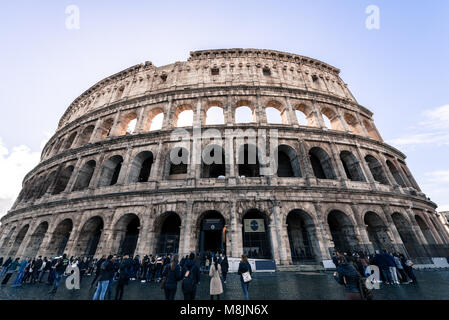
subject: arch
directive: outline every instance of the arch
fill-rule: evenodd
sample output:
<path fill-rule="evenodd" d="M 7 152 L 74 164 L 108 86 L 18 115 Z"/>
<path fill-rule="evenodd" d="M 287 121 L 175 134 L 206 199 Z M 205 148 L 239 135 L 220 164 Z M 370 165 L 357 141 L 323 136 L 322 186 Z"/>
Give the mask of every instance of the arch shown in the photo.
<path fill-rule="evenodd" d="M 429 227 L 426 223 L 419 215 L 415 215 L 414 218 L 416 221 L 426 240 L 428 245 L 433 245 L 437 243 Z"/>
<path fill-rule="evenodd" d="M 115 243 L 119 245 L 117 254 L 122 255 L 127 254 L 133 256 L 135 252 L 139 235 L 140 228 L 141 226 L 139 217 L 136 214 L 130 213 L 122 216 L 114 226 L 114 236 L 113 236 Z"/>
<path fill-rule="evenodd" d="M 287 223 L 287 231 L 290 247 L 290 251 L 293 263 L 302 263 L 306 261 L 315 260 L 316 258 L 316 252 L 319 252 L 319 245 L 316 233 L 315 225 L 312 218 L 305 211 L 298 209 L 294 209 L 288 213 L 286 221 Z"/>
<path fill-rule="evenodd" d="M 40 189 L 37 197 L 38 199 L 44 196 L 47 192 L 49 188 L 53 183 L 56 178 L 57 171 L 55 170 L 49 174 L 45 180 L 45 181 Z"/>
<path fill-rule="evenodd" d="M 181 223 L 181 219 L 176 212 L 167 212 L 158 218 L 158 220 L 155 228 L 159 228 L 159 232 L 156 251 L 156 254 L 161 255 L 161 254 L 178 253 L 179 248 L 179 244 Z"/>
<path fill-rule="evenodd" d="M 117 136 L 130 135 L 134 133 L 136 128 L 137 120 L 137 115 L 135 112 L 131 112 L 127 114 L 121 119 L 121 120 L 117 129 Z"/>
<path fill-rule="evenodd" d="M 76 245 L 74 249 L 74 256 L 86 256 L 93 257 L 95 254 L 103 231 L 104 225 L 103 219 L 99 216 L 94 216 L 87 220 L 84 224 L 79 234 Z"/>
<path fill-rule="evenodd" d="M 87 189 L 89 186 L 95 170 L 96 166 L 96 161 L 92 160 L 88 161 L 88 163 L 87 161 L 79 171 L 73 190 L 74 191 L 79 191 Z"/>
<path fill-rule="evenodd" d="M 402 187 L 406 187 L 406 186 L 399 172 L 394 164 L 389 160 L 387 160 L 386 163 L 389 169 L 397 184 L 401 186 Z"/>
<path fill-rule="evenodd" d="M 82 131 L 79 137 L 77 145 L 81 147 L 89 143 L 91 139 L 95 126 L 93 125 L 89 125 Z"/>
<path fill-rule="evenodd" d="M 168 152 L 166 158 L 166 170 L 165 168 L 166 175 L 165 175 L 167 179 L 182 179 L 186 178 L 188 170 L 189 158 L 189 152 L 186 148 L 180 147 L 175 147 Z"/>
<path fill-rule="evenodd" d="M 66 142 L 64 148 L 64 150 L 70 149 L 72 146 L 75 139 L 77 135 L 77 132 L 73 132 L 69 137 Z"/>
<path fill-rule="evenodd" d="M 386 250 L 390 251 L 390 252 L 394 250 L 391 240 L 388 234 L 388 229 L 384 222 L 377 213 L 371 211 L 367 211 L 364 216 L 364 222 L 366 226 L 369 239 L 373 246 L 374 250 Z"/>
<path fill-rule="evenodd" d="M 99 183 L 99 187 L 115 185 L 118 181 L 123 161 L 123 160 L 122 156 L 118 155 L 116 155 L 110 158 L 104 163 L 102 172 Z"/>
<path fill-rule="evenodd" d="M 327 215 L 327 220 L 331 234 L 335 249 L 336 250 L 344 252 L 352 251 L 357 251 L 359 248 L 357 237 L 355 233 L 354 226 L 349 218 L 346 214 L 341 211 L 337 210 L 333 210 Z"/>
<path fill-rule="evenodd" d="M 335 180 L 336 178 L 335 172 L 333 168 L 332 161 L 330 157 L 325 150 L 319 147 L 312 147 L 309 152 L 309 157 L 314 174 L 316 178 L 321 179 L 328 179 Z"/>
<path fill-rule="evenodd" d="M 343 165 L 347 178 L 352 181 L 358 181 L 365 182 L 366 180 L 364 176 L 358 160 L 357 159 L 351 152 L 347 151 L 342 151 L 340 154 L 340 159 Z"/>
<path fill-rule="evenodd" d="M 350 131 L 355 134 L 361 135 L 362 134 L 359 123 L 356 117 L 353 115 L 349 113 L 345 113 L 344 116 L 344 118 L 348 126 Z"/>
<path fill-rule="evenodd" d="M 225 220 L 223 216 L 220 212 L 214 210 L 210 210 L 201 214 L 201 215 L 197 222 L 197 230 L 199 231 L 198 246 L 198 251 L 202 254 L 206 252 L 226 252 L 226 237 Z"/>
<path fill-rule="evenodd" d="M 364 119 L 363 122 L 363 124 L 366 130 L 371 138 L 377 140 L 381 140 L 376 129 L 375 129 L 374 125 L 373 125 L 366 119 Z"/>
<path fill-rule="evenodd" d="M 245 254 L 250 258 L 272 259 L 272 250 L 268 227 L 268 216 L 257 209 L 249 209 L 242 218 L 242 229 L 243 249 L 243 253 Z"/>
<path fill-rule="evenodd" d="M 153 153 L 150 151 L 143 151 L 138 154 L 135 158 L 131 165 L 128 180 L 129 183 L 142 182 L 148 182 L 151 172 L 153 161 Z"/>
<path fill-rule="evenodd" d="M 367 155 L 366 157 L 365 155 L 365 160 L 375 181 L 376 181 L 382 184 L 388 185 L 389 183 L 384 171 L 384 170 L 381 164 L 375 157 L 371 155 Z"/>
<path fill-rule="evenodd" d="M 299 125 L 310 126 L 316 126 L 313 117 L 313 109 L 309 106 L 305 104 L 301 103 L 296 105 L 295 106 L 294 108 L 296 116 Z"/>
<path fill-rule="evenodd" d="M 210 125 L 220 125 L 225 124 L 224 114 L 224 110 L 221 104 L 219 105 L 211 105 L 207 108 L 206 113 L 205 123 L 203 124 Z"/>
<path fill-rule="evenodd" d="M 62 138 L 60 138 L 52 151 L 52 154 L 55 155 L 57 154 L 62 147 L 64 143 L 64 139 Z"/>
<path fill-rule="evenodd" d="M 256 122 L 255 110 L 253 106 L 249 101 L 245 100 L 241 100 L 237 102 L 234 114 L 235 123 L 251 123 Z"/>
<path fill-rule="evenodd" d="M 202 152 L 201 165 L 201 178 L 217 178 L 221 176 L 225 176 L 226 174 L 225 151 L 222 147 L 214 144 L 210 144 L 205 146 Z"/>
<path fill-rule="evenodd" d="M 58 224 L 54 230 L 46 252 L 50 257 L 59 256 L 63 254 L 71 234 L 73 226 L 73 223 L 71 219 L 67 218 L 60 222 Z"/>
<path fill-rule="evenodd" d="M 259 149 L 253 144 L 244 144 L 239 147 L 237 163 L 238 163 L 239 176 L 252 177 L 260 177 Z"/>
<path fill-rule="evenodd" d="M 163 109 L 159 108 L 153 108 L 148 114 L 148 116 L 144 131 L 154 131 L 159 130 L 162 128 L 164 116 L 164 112 Z"/>
<path fill-rule="evenodd" d="M 323 107 L 321 110 L 321 113 L 325 126 L 329 129 L 337 130 L 341 128 L 338 122 L 339 120 L 337 113 L 331 109 L 327 107 Z"/>
<path fill-rule="evenodd" d="M 46 233 L 48 229 L 48 222 L 44 221 L 44 222 L 40 223 L 34 232 L 31 236 L 27 246 L 23 254 L 23 256 L 31 258 L 35 258 L 39 250 Z"/>
<path fill-rule="evenodd" d="M 7 255 L 8 251 L 9 243 L 16 229 L 16 226 L 13 226 L 10 230 L 7 235 L 4 239 L 3 242 L 0 247 L 0 252 L 3 256 L 3 254 Z"/>
<path fill-rule="evenodd" d="M 279 145 L 277 148 L 277 177 L 300 177 L 302 176 L 299 162 L 297 154 L 295 150 L 291 147 L 287 145 Z"/>
<path fill-rule="evenodd" d="M 270 100 L 266 105 L 265 108 L 267 123 L 278 124 L 288 124 L 287 113 L 285 109 L 280 102 L 274 100 Z"/>
<path fill-rule="evenodd" d="M 11 248 L 8 255 L 11 257 L 13 257 L 15 256 L 23 241 L 27 233 L 29 228 L 29 224 L 26 224 L 26 225 L 22 227 L 15 238 L 15 239 Z"/>
<path fill-rule="evenodd" d="M 193 107 L 190 105 L 181 105 L 177 107 L 174 117 L 174 122 L 173 122 L 175 127 L 183 127 L 192 126 L 193 124 Z"/>
<path fill-rule="evenodd" d="M 60 174 L 57 180 L 54 188 L 52 194 L 55 195 L 59 194 L 63 192 L 64 192 L 71 177 L 74 169 L 74 166 L 70 165 L 71 166 L 66 167 Z"/>
<path fill-rule="evenodd" d="M 396 212 L 391 215 L 394 224 L 397 230 L 406 250 L 411 257 L 419 257 L 420 255 L 418 249 L 419 244 L 415 236 L 410 223 L 401 213 Z"/>
<path fill-rule="evenodd" d="M 105 120 L 104 120 L 98 129 L 98 139 L 99 141 L 104 140 L 111 135 L 112 128 L 114 123 L 114 119 L 113 118 L 109 118 Z"/>

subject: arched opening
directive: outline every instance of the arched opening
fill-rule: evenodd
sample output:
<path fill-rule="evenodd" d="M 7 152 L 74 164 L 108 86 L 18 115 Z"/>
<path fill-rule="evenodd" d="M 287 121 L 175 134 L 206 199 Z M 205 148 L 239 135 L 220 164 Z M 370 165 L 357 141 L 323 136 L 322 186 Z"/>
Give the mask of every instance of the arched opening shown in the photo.
<path fill-rule="evenodd" d="M 67 140 L 64 147 L 65 150 L 71 148 L 75 139 L 77 135 L 77 132 L 75 132 L 70 135 L 70 136 Z"/>
<path fill-rule="evenodd" d="M 267 123 L 272 124 L 283 124 L 283 117 L 282 119 L 281 112 L 276 108 L 272 107 L 268 107 L 265 109 L 266 113 Z"/>
<path fill-rule="evenodd" d="M 299 104 L 294 107 L 297 120 L 299 125 L 308 126 L 312 126 L 316 127 L 318 126 L 313 116 L 313 111 L 311 107 L 305 104 L 301 103 L 302 104 Z"/>
<path fill-rule="evenodd" d="M 218 125 L 225 124 L 223 108 L 219 106 L 213 106 L 209 107 L 206 113 L 206 117 L 205 124 L 208 125 Z"/>
<path fill-rule="evenodd" d="M 361 132 L 358 121 L 354 115 L 347 113 L 345 113 L 344 118 L 346 122 L 348 125 L 350 132 L 356 134 L 361 134 Z"/>
<path fill-rule="evenodd" d="M 406 187 L 406 186 L 399 172 L 394 164 L 389 160 L 387 160 L 386 163 L 397 184 L 401 186 L 402 187 Z"/>
<path fill-rule="evenodd" d="M 35 183 L 33 183 L 32 192 L 31 198 L 32 198 L 36 199 L 38 196 L 41 188 L 45 181 L 45 177 L 43 176 L 39 176 Z"/>
<path fill-rule="evenodd" d="M 388 234 L 388 230 L 382 219 L 376 213 L 372 212 L 367 212 L 364 217 L 364 222 L 366 226 L 369 239 L 373 246 L 374 250 L 386 250 L 391 251 L 394 249 L 392 245 L 391 240 Z"/>
<path fill-rule="evenodd" d="M 152 131 L 159 130 L 161 129 L 163 124 L 164 114 L 163 110 L 159 108 L 155 108 L 150 111 L 148 115 L 148 119 L 144 131 Z"/>
<path fill-rule="evenodd" d="M 64 139 L 62 138 L 60 138 L 52 151 L 53 156 L 54 155 L 58 154 L 58 153 L 62 147 L 64 143 Z"/>
<path fill-rule="evenodd" d="M 301 177 L 301 171 L 299 162 L 298 157 L 294 149 L 287 145 L 280 145 L 277 149 L 277 177 Z"/>
<path fill-rule="evenodd" d="M 52 194 L 55 195 L 59 194 L 65 191 L 66 188 L 74 169 L 74 167 L 72 166 L 68 166 L 61 172 L 56 183 L 53 191 Z"/>
<path fill-rule="evenodd" d="M 103 121 L 103 122 L 99 128 L 98 133 L 99 139 L 100 141 L 105 139 L 110 136 L 112 129 L 112 127 L 114 123 L 114 119 L 110 118 L 107 119 Z"/>
<path fill-rule="evenodd" d="M 330 157 L 324 149 L 317 147 L 313 147 L 309 152 L 309 156 L 311 164 L 315 177 L 319 179 L 328 179 L 335 180 L 336 176 L 332 165 L 332 161 Z"/>
<path fill-rule="evenodd" d="M 291 255 L 293 263 L 302 263 L 315 260 L 315 251 L 314 246 L 316 246 L 316 230 L 312 219 L 306 212 L 296 209 L 289 212 L 287 219 L 287 230 L 289 241 Z"/>
<path fill-rule="evenodd" d="M 348 151 L 342 151 L 340 154 L 340 158 L 344 168 L 346 175 L 349 180 L 356 181 L 360 181 L 364 182 L 366 181 L 358 161 L 356 157 L 350 152 Z"/>
<path fill-rule="evenodd" d="M 91 218 L 86 222 L 81 230 L 77 243 L 74 250 L 75 256 L 87 256 L 92 257 L 95 255 L 102 233 L 104 227 L 104 223 L 102 217 L 96 216 Z"/>
<path fill-rule="evenodd" d="M 199 221 L 199 227 L 198 225 L 200 231 L 198 247 L 200 253 L 211 252 L 225 252 L 226 248 L 225 229 L 225 221 L 223 217 L 219 212 L 215 211 L 208 211 L 203 213 L 203 217 Z"/>
<path fill-rule="evenodd" d="M 78 146 L 83 146 L 89 143 L 95 127 L 94 125 L 89 125 L 83 130 L 78 140 Z"/>
<path fill-rule="evenodd" d="M 238 106 L 235 110 L 235 123 L 250 123 L 255 122 L 255 119 L 254 112 L 250 107 L 242 105 L 243 106 Z"/>
<path fill-rule="evenodd" d="M 181 220 L 179 216 L 174 212 L 168 212 L 163 215 L 160 219 L 162 222 L 158 239 L 157 246 L 156 254 L 160 255 L 163 254 L 169 254 L 178 253 L 179 247 L 179 240 L 180 234 Z"/>
<path fill-rule="evenodd" d="M 387 185 L 389 184 L 383 168 L 380 162 L 374 157 L 370 155 L 365 156 L 365 160 L 367 163 L 369 167 L 371 173 L 375 181 L 379 182 L 379 183 Z"/>
<path fill-rule="evenodd" d="M 411 257 L 418 257 L 420 256 L 418 248 L 418 243 L 414 234 L 413 233 L 411 225 L 399 212 L 394 212 L 391 217 L 403 243 L 406 250 Z"/>
<path fill-rule="evenodd" d="M 221 176 L 226 176 L 225 154 L 225 150 L 220 146 L 216 145 L 207 145 L 203 150 L 202 154 L 201 177 L 204 178 L 217 178 Z"/>
<path fill-rule="evenodd" d="M 137 215 L 133 214 L 126 214 L 120 218 L 115 227 L 115 234 L 114 238 L 115 242 L 119 244 L 118 253 L 119 255 L 123 255 L 127 254 L 133 256 L 135 252 L 139 235 L 140 225 L 140 220 Z"/>
<path fill-rule="evenodd" d="M 137 114 L 133 112 L 131 112 L 123 117 L 118 127 L 117 136 L 130 135 L 134 133 L 136 128 L 137 120 Z"/>
<path fill-rule="evenodd" d="M 143 151 L 137 155 L 131 165 L 129 176 L 129 183 L 133 183 L 137 182 L 141 183 L 144 182 L 148 182 L 151 172 L 153 161 L 153 156 L 152 152 L 148 151 Z"/>
<path fill-rule="evenodd" d="M 11 250 L 10 250 L 8 255 L 11 257 L 13 257 L 15 256 L 23 241 L 28 231 L 29 227 L 29 225 L 24 225 L 26 226 L 22 227 L 16 237 L 12 246 Z"/>
<path fill-rule="evenodd" d="M 6 237 L 4 239 L 2 243 L 1 242 L 0 251 L 0 255 L 7 255 L 8 251 L 7 249 L 9 248 L 9 243 L 13 235 L 16 228 L 14 225 L 10 230 Z"/>
<path fill-rule="evenodd" d="M 78 174 L 77 179 L 74 186 L 73 191 L 79 191 L 87 189 L 89 186 L 96 167 L 96 162 L 93 160 L 91 160 L 86 163 L 83 166 L 80 170 Z"/>
<path fill-rule="evenodd" d="M 166 173 L 167 171 L 166 177 L 169 179 L 184 179 L 187 177 L 187 173 L 189 161 L 189 151 L 185 148 L 180 147 L 176 147 L 172 149 L 167 155 L 166 164 Z"/>
<path fill-rule="evenodd" d="M 258 209 L 251 209 L 244 215 L 242 220 L 243 246 L 243 251 L 249 258 L 268 259 L 272 259 L 272 253 L 269 232 L 268 227 L 268 223 L 266 215 L 261 213 Z"/>
<path fill-rule="evenodd" d="M 328 215 L 328 223 L 334 244 L 335 250 L 345 252 L 352 251 L 350 252 L 358 251 L 359 247 L 353 224 L 349 218 L 346 214 L 342 212 L 337 210 L 332 210 Z"/>
<path fill-rule="evenodd" d="M 49 188 L 53 183 L 55 178 L 56 178 L 56 171 L 52 171 L 47 177 L 40 190 L 39 191 L 37 198 L 41 198 L 42 197 L 46 194 Z"/>
<path fill-rule="evenodd" d="M 295 110 L 295 113 L 298 124 L 302 126 L 308 126 L 309 124 L 307 117 L 305 113 L 299 110 Z"/>
<path fill-rule="evenodd" d="M 115 185 L 118 181 L 118 177 L 119 177 L 123 161 L 123 160 L 122 156 L 117 155 L 108 159 L 104 164 L 101 176 L 99 183 L 99 187 Z"/>
<path fill-rule="evenodd" d="M 63 254 L 71 234 L 73 226 L 72 219 L 65 219 L 58 224 L 54 231 L 50 242 L 48 248 L 47 252 L 50 257 L 59 256 Z"/>
<path fill-rule="evenodd" d="M 260 172 L 259 153 L 258 149 L 255 145 L 251 144 L 245 144 L 240 146 L 238 156 L 238 162 L 239 176 L 250 177 L 260 177 Z"/>
<path fill-rule="evenodd" d="M 423 219 L 418 215 L 414 215 L 416 216 L 414 217 L 418 225 L 426 240 L 428 244 L 428 245 L 432 245 L 436 244 L 436 241 L 430 229 Z"/>
<path fill-rule="evenodd" d="M 182 106 L 178 107 L 177 112 L 175 115 L 175 126 L 178 127 L 183 127 L 192 126 L 193 124 L 193 109 L 189 106 Z"/>
<path fill-rule="evenodd" d="M 371 138 L 377 140 L 381 140 L 377 132 L 372 124 L 367 120 L 363 120 L 363 124 L 366 130 Z"/>
<path fill-rule="evenodd" d="M 46 233 L 48 229 L 48 223 L 46 222 L 42 222 L 36 229 L 34 233 L 31 236 L 27 246 L 23 254 L 26 257 L 35 258 L 39 250 Z"/>

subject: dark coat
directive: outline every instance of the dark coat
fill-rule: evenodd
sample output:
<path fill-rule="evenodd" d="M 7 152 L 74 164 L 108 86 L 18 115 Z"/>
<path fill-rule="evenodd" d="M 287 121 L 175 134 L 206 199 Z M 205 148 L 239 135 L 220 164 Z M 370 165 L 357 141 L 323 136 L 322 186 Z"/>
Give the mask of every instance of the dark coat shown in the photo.
<path fill-rule="evenodd" d="M 166 282 L 165 283 L 165 288 L 168 289 L 176 289 L 177 287 L 177 282 L 181 280 L 182 278 L 182 272 L 181 268 L 179 264 L 177 265 L 176 266 L 174 271 L 171 271 L 171 264 L 168 264 L 164 266 L 164 267 L 162 275 L 167 278 Z"/>
<path fill-rule="evenodd" d="M 114 275 L 114 266 L 112 262 L 107 260 L 102 264 L 100 274 L 99 281 L 109 281 L 113 279 Z"/>
<path fill-rule="evenodd" d="M 126 259 L 125 259 L 121 262 L 119 270 L 119 284 L 128 284 L 130 276 L 131 260 L 130 258 Z"/>
<path fill-rule="evenodd" d="M 334 277 L 336 281 L 340 284 L 345 286 L 345 290 L 348 292 L 360 292 L 359 285 L 359 281 L 361 277 L 358 271 L 351 265 L 347 263 L 342 263 L 344 264 L 340 264 L 337 268 L 337 271 L 338 275 Z"/>
<path fill-rule="evenodd" d="M 238 275 L 240 275 L 240 279 L 243 283 L 243 278 L 242 274 L 248 272 L 249 270 L 250 274 L 252 274 L 252 270 L 251 266 L 249 262 L 245 263 L 241 262 L 240 261 L 238 271 Z"/>
<path fill-rule="evenodd" d="M 193 260 L 189 259 L 185 259 L 184 266 L 182 269 L 182 276 L 184 276 L 185 275 L 187 271 L 189 271 L 193 274 L 193 278 L 196 286 L 200 281 L 200 270 L 197 264 Z"/>
<path fill-rule="evenodd" d="M 385 257 L 381 254 L 376 254 L 373 259 L 372 262 L 373 264 L 378 266 L 380 269 L 384 269 L 384 270 L 389 268 L 389 264 Z"/>
<path fill-rule="evenodd" d="M 228 273 L 229 267 L 228 258 L 226 257 L 225 256 L 221 263 L 221 267 L 222 273 Z"/>

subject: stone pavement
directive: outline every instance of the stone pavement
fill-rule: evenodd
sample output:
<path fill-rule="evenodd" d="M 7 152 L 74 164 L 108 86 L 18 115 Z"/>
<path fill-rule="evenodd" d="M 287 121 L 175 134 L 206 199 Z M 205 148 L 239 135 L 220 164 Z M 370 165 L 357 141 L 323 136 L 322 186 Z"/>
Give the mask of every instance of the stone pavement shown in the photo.
<path fill-rule="evenodd" d="M 332 276 L 332 272 L 279 272 L 275 273 L 255 273 L 250 286 L 250 299 L 255 300 L 265 300 L 269 299 L 280 300 L 333 300 L 344 299 L 344 288 L 335 282 Z M 418 299 L 431 300 L 449 300 L 449 270 L 427 271 L 414 271 L 420 283 L 404 285 L 381 285 L 381 289 L 374 291 L 374 299 L 379 300 L 414 300 Z M 8 284 L 0 286 L 0 299 L 54 300 L 84 300 L 92 298 L 95 289 L 88 289 L 93 278 L 88 276 L 83 279 L 80 290 L 69 291 L 65 286 L 65 277 L 55 295 L 47 294 L 51 286 L 44 284 L 38 284 L 34 285 L 26 284 L 18 288 L 10 288 L 15 276 Z M 140 281 L 130 281 L 130 285 L 125 288 L 124 300 L 162 300 L 164 296 L 159 283 L 140 283 Z M 239 277 L 235 274 L 230 274 L 225 288 L 225 293 L 220 297 L 225 300 L 238 300 L 243 298 Z M 202 275 L 197 295 L 197 300 L 209 300 L 209 279 L 208 275 Z M 179 284 L 176 299 L 181 301 L 183 297 Z M 115 285 L 111 296 L 115 294 Z"/>

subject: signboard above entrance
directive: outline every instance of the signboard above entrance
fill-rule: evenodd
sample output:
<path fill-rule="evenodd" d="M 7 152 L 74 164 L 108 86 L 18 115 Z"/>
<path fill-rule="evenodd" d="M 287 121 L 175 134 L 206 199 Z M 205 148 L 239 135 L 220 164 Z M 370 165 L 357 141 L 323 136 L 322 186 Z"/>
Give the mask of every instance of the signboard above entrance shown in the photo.
<path fill-rule="evenodd" d="M 220 219 L 205 219 L 203 222 L 203 231 L 219 231 L 223 229 L 223 221 Z"/>
<path fill-rule="evenodd" d="M 263 219 L 244 219 L 244 230 L 246 233 L 255 232 L 265 232 L 265 228 L 264 221 Z"/>

